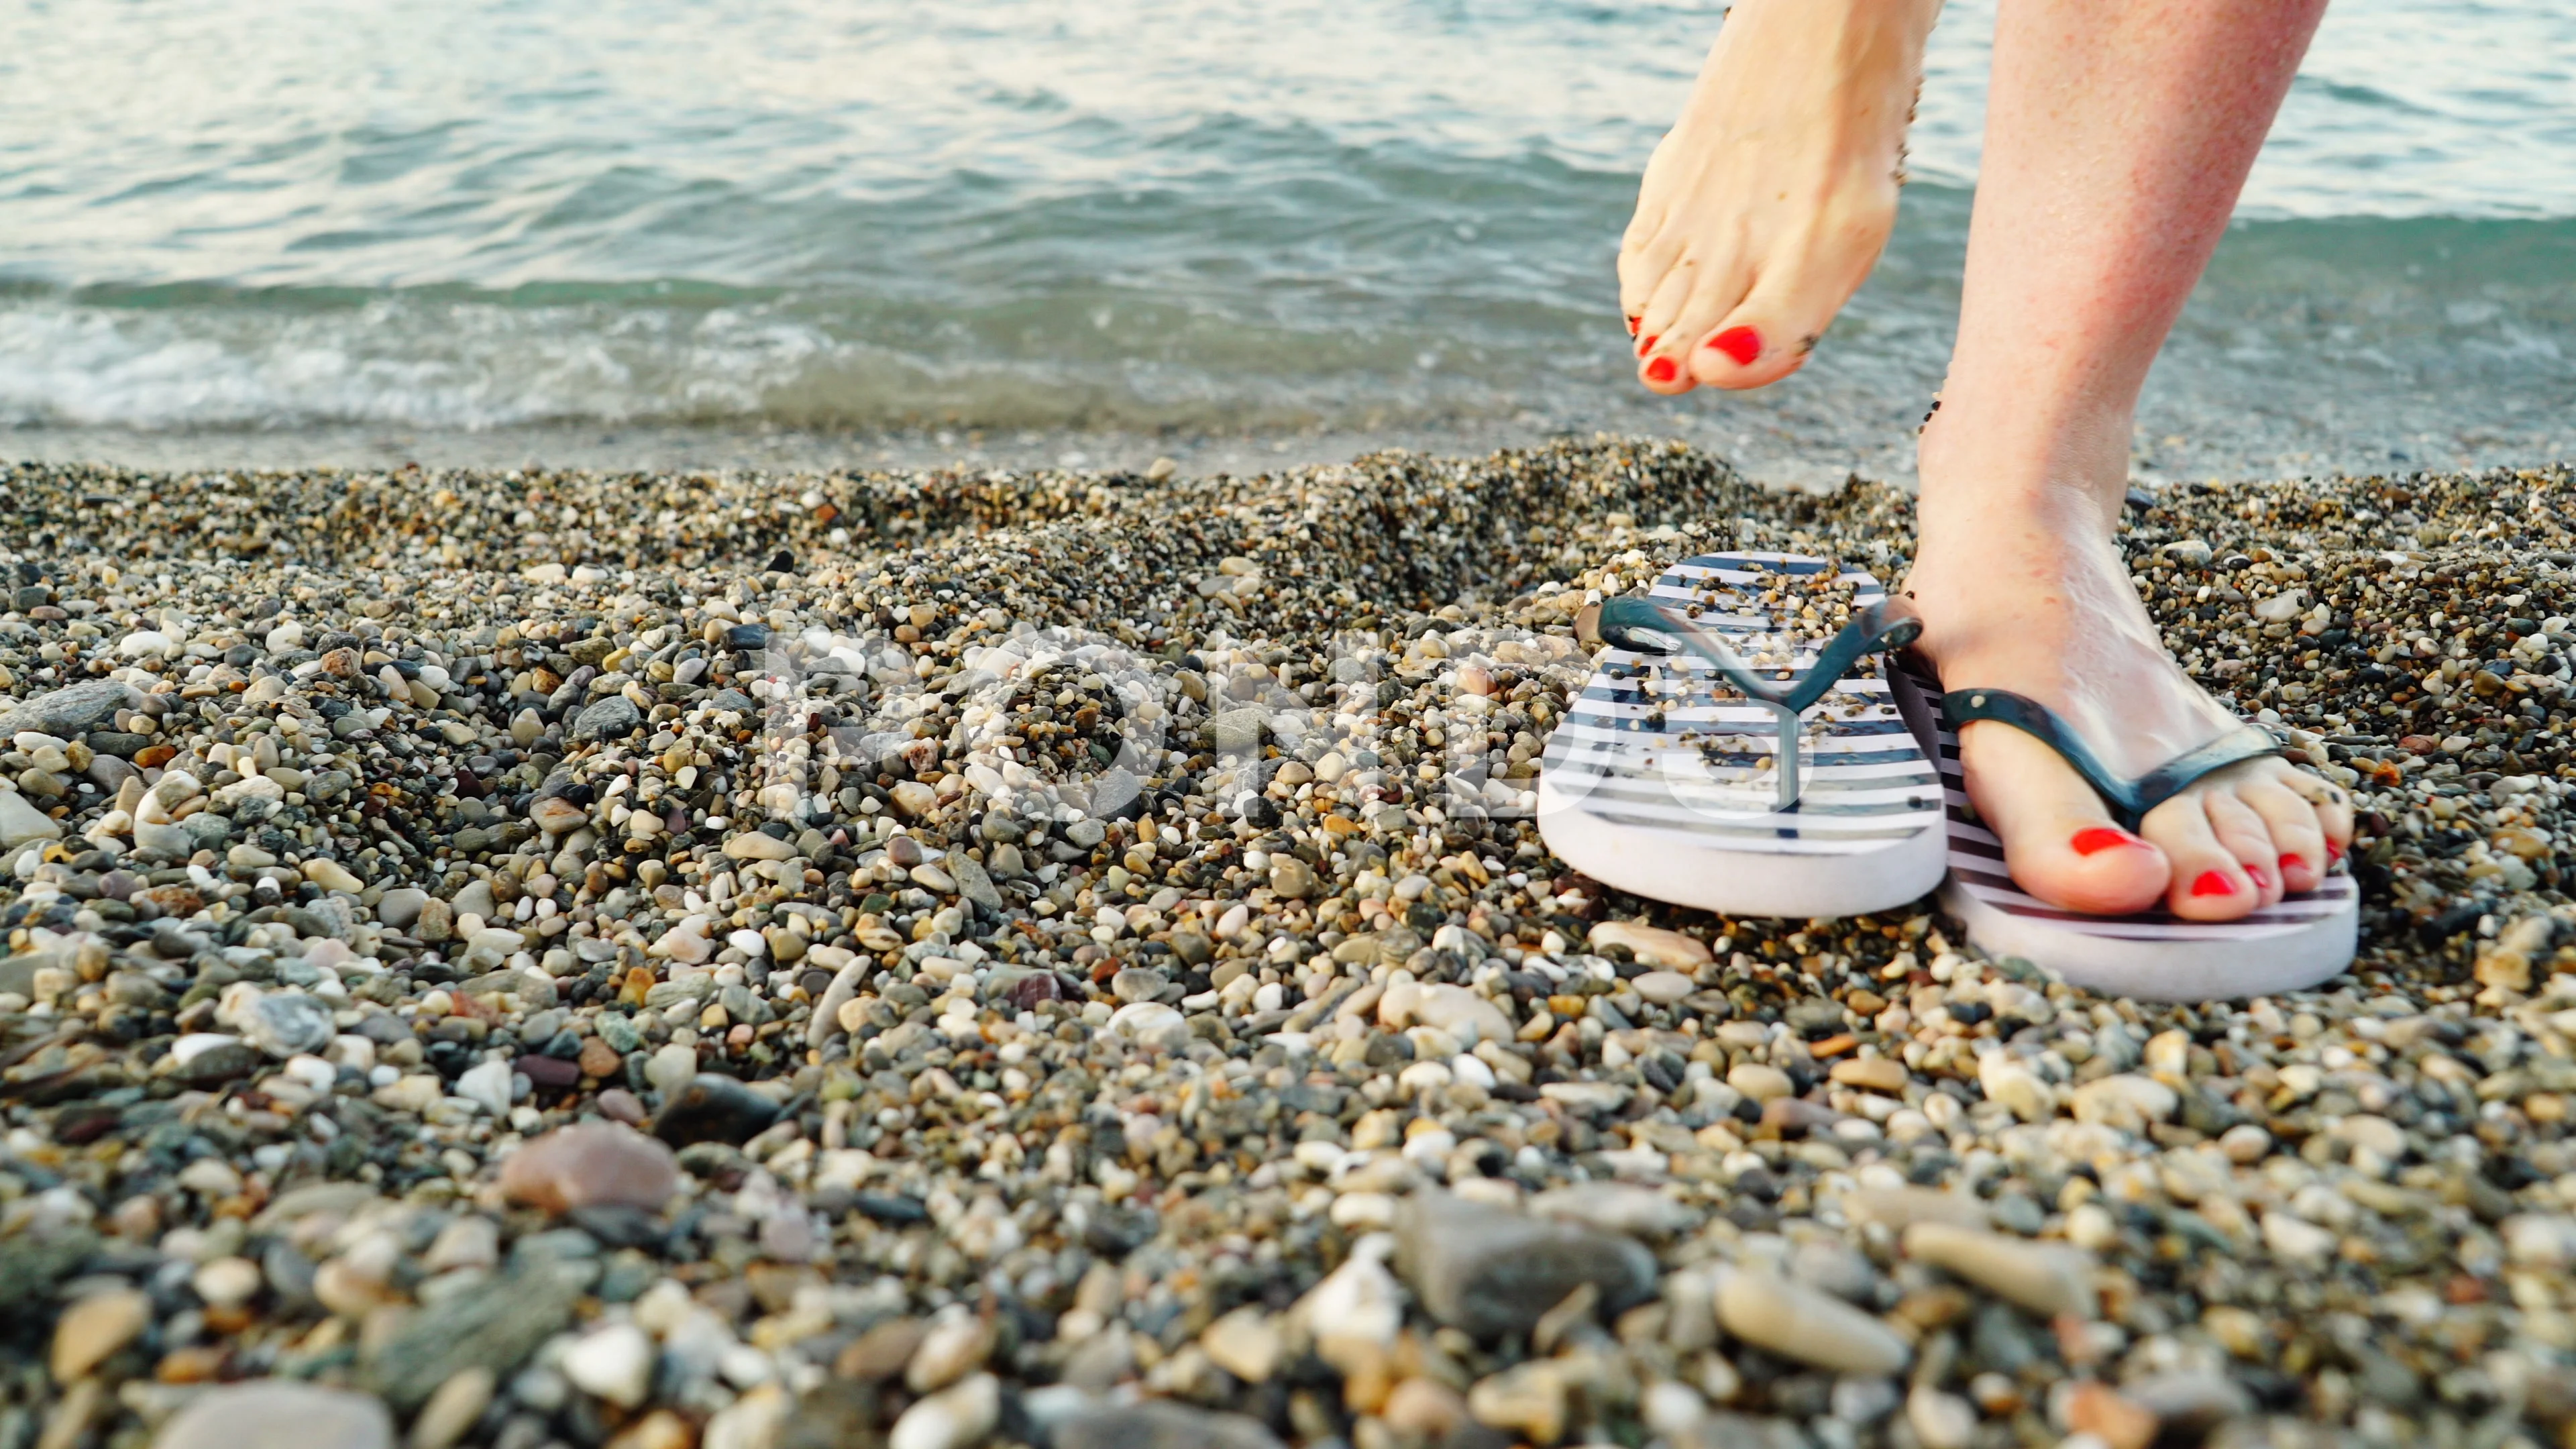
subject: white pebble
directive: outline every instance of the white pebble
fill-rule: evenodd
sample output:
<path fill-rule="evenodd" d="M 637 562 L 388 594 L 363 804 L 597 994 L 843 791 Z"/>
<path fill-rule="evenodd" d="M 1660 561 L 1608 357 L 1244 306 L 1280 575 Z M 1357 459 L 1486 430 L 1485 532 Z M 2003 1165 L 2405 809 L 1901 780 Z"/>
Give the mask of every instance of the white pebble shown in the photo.
<path fill-rule="evenodd" d="M 921 1399 L 904 1412 L 887 1437 L 887 1449 L 964 1449 L 986 1437 L 998 1421 L 1000 1406 L 999 1380 L 989 1374 L 977 1374 L 947 1389 Z"/>
<path fill-rule="evenodd" d="M 597 1397 L 630 1409 L 642 1404 L 650 1390 L 654 1364 L 654 1346 L 643 1330 L 628 1322 L 599 1328 L 574 1341 L 563 1353 L 558 1367 L 574 1385 Z"/>
<path fill-rule="evenodd" d="M 513 1067 L 507 1060 L 497 1059 L 480 1063 L 461 1074 L 455 1083 L 454 1095 L 474 1103 L 491 1116 L 505 1115 L 511 1103 Z"/>

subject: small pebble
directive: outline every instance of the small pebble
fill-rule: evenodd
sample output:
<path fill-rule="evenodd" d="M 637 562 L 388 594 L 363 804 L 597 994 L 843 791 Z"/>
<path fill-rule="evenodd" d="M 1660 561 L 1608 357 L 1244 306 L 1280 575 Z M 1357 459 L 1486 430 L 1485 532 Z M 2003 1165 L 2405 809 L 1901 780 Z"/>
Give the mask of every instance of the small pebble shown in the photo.
<path fill-rule="evenodd" d="M 622 1407 L 633 1408 L 643 1403 L 650 1390 L 654 1367 L 654 1345 L 642 1330 L 630 1324 L 609 1324 L 581 1336 L 566 1348 L 560 1359 L 561 1372 L 579 1389 Z"/>
<path fill-rule="evenodd" d="M 965 1449 L 990 1433 L 1000 1416 L 1000 1382 L 991 1374 L 979 1374 L 918 1400 L 896 1420 L 886 1440 L 888 1449 Z"/>
<path fill-rule="evenodd" d="M 626 1206 L 656 1211 L 679 1186 L 678 1168 L 668 1146 L 612 1123 L 569 1126 L 524 1145 L 506 1161 L 501 1178 L 502 1191 L 512 1200 L 559 1212 L 590 1206 Z"/>
<path fill-rule="evenodd" d="M 1991 1293 L 2045 1318 L 2065 1314 L 2091 1318 L 2098 1307 L 2092 1280 L 2094 1263 L 2078 1250 L 1932 1221 L 1919 1221 L 1904 1229 L 1903 1244 L 1907 1256 L 1950 1271 Z"/>
<path fill-rule="evenodd" d="M 370 1395 L 283 1379 L 257 1379 L 208 1389 L 193 1398 L 163 1425 L 152 1441 L 154 1449 L 394 1449 L 394 1421 L 381 1402 Z"/>
<path fill-rule="evenodd" d="M 146 1295 L 130 1289 L 117 1289 L 82 1297 L 65 1309 L 55 1326 L 48 1363 L 56 1382 L 67 1384 L 84 1376 L 136 1338 L 151 1323 L 151 1305 Z"/>
<path fill-rule="evenodd" d="M 1876 1319 L 1834 1297 L 1761 1271 L 1741 1271 L 1728 1274 L 1717 1289 L 1718 1318 L 1727 1332 L 1755 1346 L 1836 1373 L 1876 1376 L 1900 1373 L 1912 1356 L 1904 1341 Z"/>

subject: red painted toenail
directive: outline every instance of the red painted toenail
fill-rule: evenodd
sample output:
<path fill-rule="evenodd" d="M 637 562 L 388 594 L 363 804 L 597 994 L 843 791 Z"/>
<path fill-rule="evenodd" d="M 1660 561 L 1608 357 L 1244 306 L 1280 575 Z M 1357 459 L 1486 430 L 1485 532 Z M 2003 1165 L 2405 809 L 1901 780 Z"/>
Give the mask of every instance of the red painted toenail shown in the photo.
<path fill-rule="evenodd" d="M 2190 894 L 2195 897 L 2228 896 L 2236 893 L 2236 888 L 2232 879 L 2223 872 L 2212 870 L 2204 873 L 2193 883 Z"/>
<path fill-rule="evenodd" d="M 1632 315 L 1626 318 L 1627 328 L 1632 337 L 1637 335 L 1641 322 L 1641 317 Z"/>
<path fill-rule="evenodd" d="M 2345 847 L 2329 839 L 2326 843 L 2326 849 L 2330 865 L 2340 861 L 2345 853 Z"/>
<path fill-rule="evenodd" d="M 2077 832 L 2071 839 L 2071 846 L 2079 855 L 2088 856 L 2116 847 L 2145 844 L 2142 840 L 2124 831 L 2108 827 L 2092 827 Z"/>
<path fill-rule="evenodd" d="M 1758 358 L 1762 350 L 1762 343 L 1758 332 L 1750 326 L 1739 326 L 1724 331 L 1711 338 L 1708 345 L 1724 353 L 1739 365 L 1749 365 Z"/>
<path fill-rule="evenodd" d="M 1658 335 L 1647 335 L 1641 339 L 1638 345 L 1638 350 L 1640 354 L 1652 351 L 1659 340 Z"/>
<path fill-rule="evenodd" d="M 2263 867 L 2249 865 L 2244 868 L 2258 890 L 2270 888 L 2272 883 L 2269 875 Z"/>
<path fill-rule="evenodd" d="M 2294 869 L 2307 869 L 2307 864 L 2302 856 L 2294 854 L 2280 856 L 2279 865 L 2285 876 Z"/>
<path fill-rule="evenodd" d="M 1648 379 L 1657 383 L 1668 383 L 1674 380 L 1678 370 L 1677 365 L 1670 357 L 1660 357 L 1653 360 L 1646 369 Z"/>

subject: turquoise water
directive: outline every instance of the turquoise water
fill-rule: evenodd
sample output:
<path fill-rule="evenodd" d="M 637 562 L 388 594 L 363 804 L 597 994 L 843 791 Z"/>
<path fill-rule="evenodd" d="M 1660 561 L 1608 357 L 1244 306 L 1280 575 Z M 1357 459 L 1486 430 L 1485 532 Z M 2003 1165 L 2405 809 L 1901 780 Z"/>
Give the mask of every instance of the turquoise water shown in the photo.
<path fill-rule="evenodd" d="M 1651 400 L 1630 387 L 1610 268 L 1636 174 L 1720 20 L 1717 4 L 1603 6 L 1526 0 L 1122 0 L 686 5 L 669 0 L 462 0 L 444 5 L 144 0 L 0 7 L 0 424 L 21 429 L 487 429 L 557 423 L 1136 430 L 1649 427 L 1804 461 L 1892 460 L 1940 373 L 1974 167 L 1990 0 L 1952 4 L 1935 43 L 1903 223 L 1887 262 L 1802 376 L 1756 397 Z M 2576 455 L 2576 17 L 2553 0 L 2422 5 L 2346 0 L 2331 13 L 2214 271 L 2158 374 L 2139 445 L 2150 472 Z"/>

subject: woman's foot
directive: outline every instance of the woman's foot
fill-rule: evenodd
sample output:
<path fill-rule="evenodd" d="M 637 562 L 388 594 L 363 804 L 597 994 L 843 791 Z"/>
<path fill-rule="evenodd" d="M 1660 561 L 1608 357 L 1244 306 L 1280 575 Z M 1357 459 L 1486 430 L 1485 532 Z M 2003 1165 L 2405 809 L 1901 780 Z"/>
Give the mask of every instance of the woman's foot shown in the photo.
<path fill-rule="evenodd" d="M 1895 219 L 1904 141 L 1938 0 L 1737 0 L 1680 118 L 1650 159 L 1619 259 L 1622 308 L 1637 344 L 1639 377 L 1652 390 L 1676 395 L 1702 383 L 1723 388 L 1759 387 L 1792 373 L 1878 260 Z"/>
<path fill-rule="evenodd" d="M 1942 486 L 1948 461 L 1937 435 L 1926 435 L 1921 546 L 1907 585 L 1927 624 L 1919 646 L 1934 663 L 1946 689 L 1989 685 L 2027 695 L 2060 713 L 2116 774 L 2135 777 L 2236 727 L 2236 716 L 2189 679 L 2166 651 L 2114 547 L 2094 489 L 2036 487 L 2019 503 L 2000 487 L 1973 491 Z M 1980 816 L 2003 842 L 2010 873 L 2032 895 L 2066 909 L 2117 915 L 2163 903 L 2178 917 L 2209 921 L 2230 920 L 2316 886 L 2350 843 L 2353 820 L 2345 792 L 2277 757 L 2245 762 L 2213 774 L 2147 814 L 2135 835 L 2119 827 L 2096 794 L 2064 760 L 2028 734 L 1999 723 L 1980 721 L 1961 731 L 1966 788 Z M 1991 448 L 1980 465 L 1989 479 L 2012 464 Z"/>

